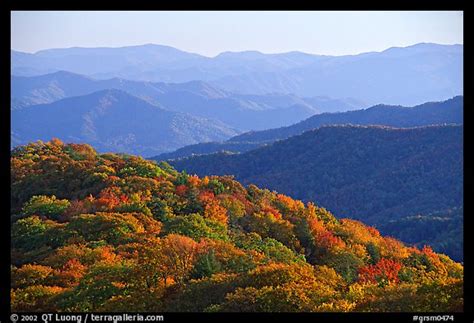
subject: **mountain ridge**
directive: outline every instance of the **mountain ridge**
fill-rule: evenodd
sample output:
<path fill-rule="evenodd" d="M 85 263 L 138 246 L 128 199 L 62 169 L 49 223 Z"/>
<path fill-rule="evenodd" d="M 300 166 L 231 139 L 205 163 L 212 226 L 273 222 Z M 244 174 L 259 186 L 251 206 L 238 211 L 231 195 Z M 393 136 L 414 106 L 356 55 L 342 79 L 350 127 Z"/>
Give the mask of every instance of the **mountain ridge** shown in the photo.
<path fill-rule="evenodd" d="M 347 124 L 362 125 L 366 124 L 377 125 L 387 125 L 395 127 L 405 127 L 422 126 L 431 124 L 450 123 L 463 123 L 463 96 L 459 96 L 440 102 L 428 102 L 417 106 L 409 107 L 400 106 L 378 105 L 364 109 L 337 113 L 329 113 L 317 114 L 302 121 L 290 126 L 260 131 L 250 131 L 233 137 L 224 142 L 220 143 L 197 145 L 182 148 L 174 154 L 170 153 L 152 157 L 151 159 L 162 160 L 187 157 L 193 153 L 201 154 L 203 150 L 207 153 L 217 152 L 223 150 L 228 150 L 235 153 L 246 151 L 251 147 L 255 148 L 261 145 L 271 143 L 278 140 L 282 140 L 325 125 Z M 214 150 L 210 149 L 212 147 L 216 148 Z"/>
<path fill-rule="evenodd" d="M 304 201 L 312 201 L 326 208 L 338 217 L 346 217 L 362 220 L 367 224 L 380 226 L 386 221 L 419 214 L 426 214 L 463 206 L 462 185 L 463 125 L 435 125 L 410 128 L 397 128 L 382 126 L 331 125 L 322 127 L 239 154 L 218 153 L 172 160 L 168 162 L 178 170 L 201 176 L 210 175 L 232 175 L 244 184 L 255 184 L 293 196 Z M 457 249 L 450 247 L 450 255 Z M 457 245 L 456 236 L 451 243 Z M 397 231 L 391 231 L 397 238 Z"/>
<path fill-rule="evenodd" d="M 358 102 L 325 98 L 301 98 L 290 95 L 268 95 L 264 96 L 252 95 L 237 95 L 215 87 L 206 82 L 200 81 L 191 81 L 184 83 L 143 82 L 126 80 L 122 78 L 116 78 L 105 80 L 97 80 L 86 76 L 64 71 L 59 71 L 54 73 L 35 77 L 22 77 L 12 76 L 11 105 L 13 109 L 20 109 L 25 106 L 35 104 L 50 103 L 63 98 L 71 96 L 83 95 L 108 88 L 117 88 L 128 92 L 155 105 L 159 105 L 168 110 L 187 113 L 206 118 L 217 119 L 239 130 L 258 129 L 265 129 L 277 126 L 286 125 L 299 121 L 321 110 L 327 108 L 331 111 L 338 108 L 342 110 L 355 108 Z"/>
<path fill-rule="evenodd" d="M 12 111 L 12 133 L 15 146 L 25 142 L 40 140 L 47 141 L 54 137 L 71 142 L 85 141 L 91 144 L 101 151 L 108 151 L 112 150 L 130 153 L 137 152 L 147 155 L 157 151 L 162 152 L 188 144 L 205 141 L 211 141 L 217 138 L 226 138 L 237 132 L 216 120 L 210 121 L 206 119 L 166 110 L 135 97 L 121 90 L 113 89 L 106 89 L 86 95 L 67 98 L 48 104 L 32 106 Z M 62 110 L 67 109 L 67 114 Z"/>
<path fill-rule="evenodd" d="M 99 49 L 56 49 L 52 53 L 61 51 L 63 56 L 48 56 L 48 52 L 44 52 L 40 55 L 12 52 L 12 74 L 31 75 L 44 74 L 53 70 L 65 70 L 98 78 L 105 79 L 120 77 L 133 80 L 171 82 L 179 83 L 195 80 L 203 80 L 223 89 L 238 94 L 261 94 L 275 93 L 294 94 L 304 98 L 325 95 L 332 97 L 352 97 L 372 105 L 377 103 L 413 105 L 432 100 L 440 100 L 462 93 L 463 85 L 463 45 L 418 44 L 400 48 L 391 48 L 384 51 L 338 56 L 287 53 L 269 54 L 250 52 L 236 53 L 206 57 L 174 49 L 149 46 Z M 372 75 L 361 79 L 359 75 Z"/>
<path fill-rule="evenodd" d="M 154 43 L 149 43 L 138 45 L 131 45 L 112 47 L 114 46 L 92 47 L 74 46 L 70 47 L 45 49 L 34 52 L 28 52 L 12 49 L 12 52 L 20 54 L 28 54 L 32 55 L 40 53 L 44 53 L 50 51 L 56 51 L 76 49 L 82 50 L 85 49 L 127 49 L 145 47 L 151 48 L 152 47 L 172 49 L 208 58 L 214 58 L 217 56 L 227 53 L 237 54 L 251 52 L 266 55 L 298 54 L 301 54 L 315 56 L 331 57 L 352 56 L 374 53 L 382 53 L 394 49 L 409 48 L 445 47 L 463 47 L 463 44 L 458 43 L 450 44 L 445 44 L 429 42 L 419 42 L 411 45 L 403 46 L 393 46 L 382 50 L 376 51 L 358 52 L 360 53 L 337 55 L 332 55 L 316 53 L 310 53 L 297 50 L 282 52 L 263 53 L 263 52 L 256 50 L 230 51 L 224 51 L 214 55 L 215 56 L 208 56 L 189 51 L 182 50 L 172 46 Z"/>

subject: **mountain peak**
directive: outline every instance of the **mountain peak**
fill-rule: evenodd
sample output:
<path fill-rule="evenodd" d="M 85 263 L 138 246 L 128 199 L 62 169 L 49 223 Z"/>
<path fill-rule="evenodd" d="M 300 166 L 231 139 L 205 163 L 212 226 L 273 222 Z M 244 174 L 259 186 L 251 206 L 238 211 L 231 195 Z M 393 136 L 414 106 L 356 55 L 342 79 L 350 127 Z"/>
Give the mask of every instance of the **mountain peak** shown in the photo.
<path fill-rule="evenodd" d="M 107 99 L 115 101 L 131 102 L 132 100 L 136 104 L 142 104 L 152 106 L 152 105 L 145 101 L 124 91 L 125 90 L 110 88 L 112 89 L 106 89 L 97 91 L 87 95 L 81 97 L 87 97 L 94 98 L 102 100 L 103 99 Z M 152 107 L 158 108 L 156 105 Z"/>
<path fill-rule="evenodd" d="M 254 50 L 250 50 L 246 51 L 226 51 L 219 54 L 214 58 L 234 58 L 253 59 L 257 59 L 262 57 L 266 55 L 264 53 Z"/>
<path fill-rule="evenodd" d="M 397 46 L 391 47 L 381 52 L 382 53 L 398 54 L 417 53 L 429 51 L 448 50 L 450 51 L 462 49 L 464 45 L 460 44 L 441 44 L 435 43 L 424 42 L 406 46 Z"/>
<path fill-rule="evenodd" d="M 85 95 L 65 98 L 48 104 L 34 105 L 26 107 L 20 110 L 15 110 L 12 116 L 13 133 L 17 134 L 16 143 L 25 143 L 36 140 L 49 140 L 53 137 L 68 141 L 82 141 L 96 146 L 102 151 L 116 151 L 141 154 L 145 156 L 151 156 L 199 142 L 216 141 L 224 140 L 238 133 L 225 124 L 173 111 L 168 111 L 119 89 L 105 89 Z"/>
<path fill-rule="evenodd" d="M 83 79 L 94 80 L 93 78 L 86 75 L 84 75 L 68 71 L 62 70 L 58 70 L 60 71 L 53 72 L 49 74 L 45 74 L 44 76 L 54 77 L 69 78 L 79 78 Z"/>
<path fill-rule="evenodd" d="M 156 44 L 150 43 L 146 44 L 116 47 L 80 47 L 60 48 L 56 48 L 41 50 L 34 53 L 35 56 L 49 58 L 61 58 L 68 57 L 73 60 L 78 58 L 76 56 L 106 55 L 107 57 L 114 56 L 118 56 L 126 54 L 131 55 L 154 55 L 159 54 L 169 58 L 174 55 L 178 57 L 201 57 L 201 55 L 180 50 L 170 46 Z"/>

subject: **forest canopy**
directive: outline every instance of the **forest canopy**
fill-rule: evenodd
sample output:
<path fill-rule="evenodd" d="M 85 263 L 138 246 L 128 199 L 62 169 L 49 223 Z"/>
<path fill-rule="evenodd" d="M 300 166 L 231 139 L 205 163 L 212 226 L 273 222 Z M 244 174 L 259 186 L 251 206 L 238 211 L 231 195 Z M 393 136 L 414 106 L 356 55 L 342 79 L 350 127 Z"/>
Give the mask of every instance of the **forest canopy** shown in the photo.
<path fill-rule="evenodd" d="M 329 312 L 334 311 L 389 312 L 450 312 L 463 310 L 463 266 L 444 255 L 436 253 L 428 246 L 420 248 L 410 247 L 391 237 L 383 236 L 374 228 L 355 220 L 335 218 L 330 212 L 310 202 L 304 203 L 288 196 L 252 185 L 244 187 L 230 176 L 198 176 L 177 171 L 164 162 L 156 163 L 136 156 L 108 153 L 100 154 L 87 144 L 65 144 L 58 139 L 47 142 L 37 142 L 15 148 L 11 157 L 12 282 L 11 287 L 12 311 L 127 311 L 132 307 L 135 311 L 250 312 Z"/>

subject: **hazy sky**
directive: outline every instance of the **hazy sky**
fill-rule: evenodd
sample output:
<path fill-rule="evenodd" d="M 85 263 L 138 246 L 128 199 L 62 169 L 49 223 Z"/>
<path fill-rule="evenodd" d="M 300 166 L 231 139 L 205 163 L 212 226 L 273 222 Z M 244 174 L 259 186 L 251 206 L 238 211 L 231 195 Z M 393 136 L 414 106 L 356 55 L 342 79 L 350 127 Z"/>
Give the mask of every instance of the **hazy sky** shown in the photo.
<path fill-rule="evenodd" d="M 127 11 L 71 11 L 67 12 L 61 11 L 13 11 L 11 15 L 11 48 L 18 51 L 33 52 L 46 48 L 83 47 L 116 47 L 151 43 L 167 45 L 183 50 L 209 56 L 214 56 L 224 51 L 257 50 L 266 53 L 300 51 L 309 53 L 334 55 L 351 54 L 370 51 L 380 51 L 393 46 L 406 46 L 422 42 L 431 42 L 445 44 L 463 44 L 463 13 L 459 11 L 392 11 L 388 12 L 378 11 L 365 12 L 361 11 L 332 12 L 328 11 L 269 11 L 253 12 L 249 11 L 231 12 L 214 11 L 176 12 L 171 11 L 153 12 Z"/>

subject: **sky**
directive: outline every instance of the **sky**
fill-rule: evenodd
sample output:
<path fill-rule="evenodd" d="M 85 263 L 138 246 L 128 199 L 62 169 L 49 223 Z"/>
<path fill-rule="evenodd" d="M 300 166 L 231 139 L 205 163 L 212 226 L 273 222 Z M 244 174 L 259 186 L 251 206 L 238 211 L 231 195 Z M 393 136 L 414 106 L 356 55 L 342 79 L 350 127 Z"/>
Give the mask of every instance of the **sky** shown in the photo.
<path fill-rule="evenodd" d="M 277 53 L 295 51 L 326 55 L 343 55 L 374 51 L 381 51 L 394 46 L 403 47 L 422 42 L 430 42 L 442 44 L 463 44 L 463 11 L 457 11 L 299 11 L 234 11 L 230 12 L 214 11 L 189 11 L 185 12 L 161 11 L 146 12 L 136 11 L 11 11 L 11 49 L 32 53 L 43 49 L 75 47 L 118 47 L 151 43 L 165 45 L 211 57 L 226 51 L 236 51 L 255 50 L 265 53 Z"/>

